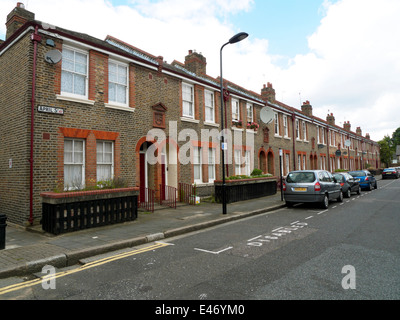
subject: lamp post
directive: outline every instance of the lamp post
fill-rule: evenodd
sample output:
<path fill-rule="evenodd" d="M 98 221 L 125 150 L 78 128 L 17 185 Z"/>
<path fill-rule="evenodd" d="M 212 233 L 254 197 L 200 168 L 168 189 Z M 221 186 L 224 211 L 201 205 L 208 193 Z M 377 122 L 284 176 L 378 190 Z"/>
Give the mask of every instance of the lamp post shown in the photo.
<path fill-rule="evenodd" d="M 224 152 L 227 148 L 224 137 L 224 115 L 223 108 L 224 104 L 223 97 L 223 85 L 222 62 L 222 50 L 226 45 L 236 43 L 243 40 L 248 37 L 248 33 L 241 32 L 232 37 L 229 41 L 222 46 L 220 50 L 220 85 L 221 107 L 221 141 L 222 163 L 222 174 L 223 178 L 222 191 L 222 196 L 223 214 L 227 213 L 226 196 L 226 192 L 225 171 L 225 167 Z"/>

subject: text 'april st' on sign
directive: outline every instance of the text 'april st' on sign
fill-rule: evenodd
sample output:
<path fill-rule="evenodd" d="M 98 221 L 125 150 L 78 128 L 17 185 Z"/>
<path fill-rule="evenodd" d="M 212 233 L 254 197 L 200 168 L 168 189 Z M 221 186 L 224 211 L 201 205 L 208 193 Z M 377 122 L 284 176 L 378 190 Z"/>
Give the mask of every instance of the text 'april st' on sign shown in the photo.
<path fill-rule="evenodd" d="M 51 107 L 47 106 L 38 106 L 38 110 L 39 112 L 55 114 L 62 115 L 64 114 L 64 109 L 60 108 Z"/>

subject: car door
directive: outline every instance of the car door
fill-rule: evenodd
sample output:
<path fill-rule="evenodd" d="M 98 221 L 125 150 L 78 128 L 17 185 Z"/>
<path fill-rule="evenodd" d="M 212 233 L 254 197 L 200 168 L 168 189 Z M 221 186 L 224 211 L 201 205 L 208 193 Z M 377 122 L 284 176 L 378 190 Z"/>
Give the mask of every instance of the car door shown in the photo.
<path fill-rule="evenodd" d="M 329 184 L 330 200 L 339 196 L 340 186 L 338 183 L 336 183 L 334 178 L 330 172 L 326 171 L 324 173 L 326 176 L 327 181 Z"/>
<path fill-rule="evenodd" d="M 349 174 L 345 174 L 345 178 L 350 186 L 350 190 L 353 192 L 357 191 L 358 189 L 358 183 L 356 183 L 356 179 Z"/>
<path fill-rule="evenodd" d="M 318 172 L 318 178 L 321 188 L 321 189 L 320 193 L 323 194 L 327 192 L 329 193 L 329 185 L 327 185 L 326 178 L 323 171 L 319 171 L 321 172 Z"/>

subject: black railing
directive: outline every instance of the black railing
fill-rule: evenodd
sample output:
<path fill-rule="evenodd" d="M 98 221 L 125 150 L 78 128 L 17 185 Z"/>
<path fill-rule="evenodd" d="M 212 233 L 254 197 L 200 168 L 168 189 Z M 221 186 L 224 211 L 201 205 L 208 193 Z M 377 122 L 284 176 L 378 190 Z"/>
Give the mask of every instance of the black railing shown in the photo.
<path fill-rule="evenodd" d="M 154 212 L 155 192 L 155 190 L 147 188 L 144 188 L 140 190 L 140 194 L 138 200 L 138 205 L 140 208 L 144 208 L 145 210 L 150 212 Z M 143 192 L 144 194 L 141 193 Z"/>
<path fill-rule="evenodd" d="M 178 196 L 179 194 L 179 202 L 183 202 L 191 205 L 195 205 L 196 204 L 195 200 L 196 190 L 196 186 L 194 185 L 182 183 L 179 183 Z"/>
<path fill-rule="evenodd" d="M 176 209 L 177 189 L 173 187 L 160 185 L 160 205 L 164 205 Z"/>
<path fill-rule="evenodd" d="M 266 181 L 266 182 L 235 184 L 226 184 L 226 203 L 230 203 L 235 202 L 258 198 L 270 195 L 276 194 L 277 190 L 277 185 L 276 181 Z M 215 185 L 215 198 L 217 202 L 222 202 L 222 185 L 218 184 L 219 185 Z"/>
<path fill-rule="evenodd" d="M 42 207 L 42 227 L 44 231 L 54 234 L 58 234 L 117 223 L 132 221 L 137 218 L 137 195 L 104 199 L 100 199 L 76 202 L 60 203 L 47 203 L 43 202 Z"/>

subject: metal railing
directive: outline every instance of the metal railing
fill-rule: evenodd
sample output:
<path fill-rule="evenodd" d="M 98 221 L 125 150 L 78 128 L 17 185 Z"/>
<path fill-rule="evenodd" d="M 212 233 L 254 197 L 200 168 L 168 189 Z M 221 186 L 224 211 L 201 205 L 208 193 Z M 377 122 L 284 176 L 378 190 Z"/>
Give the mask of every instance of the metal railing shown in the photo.
<path fill-rule="evenodd" d="M 177 189 L 173 187 L 169 186 L 161 185 L 160 183 L 160 205 L 164 205 L 176 209 L 177 191 Z"/>
<path fill-rule="evenodd" d="M 194 185 L 182 183 L 179 183 L 178 196 L 179 194 L 179 202 L 183 202 L 191 205 L 195 205 L 196 204 L 195 200 L 196 192 L 196 186 Z"/>
<path fill-rule="evenodd" d="M 145 210 L 150 212 L 154 212 L 155 192 L 155 190 L 148 188 L 144 188 L 140 190 L 140 192 L 144 191 L 144 195 L 142 194 L 139 195 L 138 200 L 138 205 L 140 208 L 144 208 Z"/>

